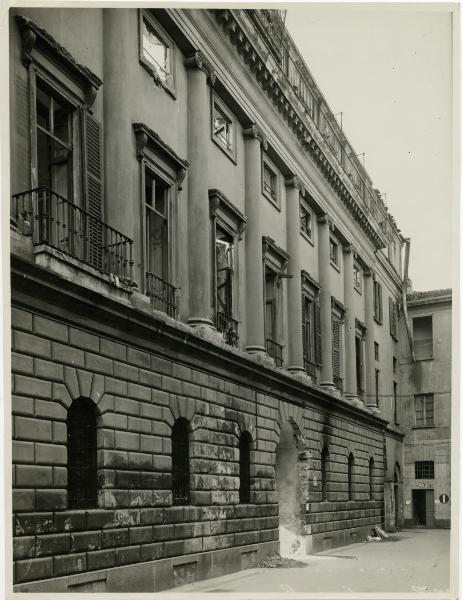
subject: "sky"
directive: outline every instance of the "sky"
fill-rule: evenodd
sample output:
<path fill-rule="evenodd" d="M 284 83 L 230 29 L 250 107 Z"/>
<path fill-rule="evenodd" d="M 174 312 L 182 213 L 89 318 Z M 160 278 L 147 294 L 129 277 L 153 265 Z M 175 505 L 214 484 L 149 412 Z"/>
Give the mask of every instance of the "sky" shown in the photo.
<path fill-rule="evenodd" d="M 451 258 L 458 250 L 456 243 L 458 224 L 453 188 L 452 123 L 452 15 L 438 7 L 409 6 L 402 8 L 380 5 L 372 6 L 306 5 L 287 8 L 286 25 L 333 112 L 343 112 L 343 129 L 357 154 L 365 152 L 364 164 L 376 187 L 386 195 L 386 203 L 403 235 L 411 238 L 409 275 L 415 291 L 452 287 L 452 269 L 456 266 Z"/>

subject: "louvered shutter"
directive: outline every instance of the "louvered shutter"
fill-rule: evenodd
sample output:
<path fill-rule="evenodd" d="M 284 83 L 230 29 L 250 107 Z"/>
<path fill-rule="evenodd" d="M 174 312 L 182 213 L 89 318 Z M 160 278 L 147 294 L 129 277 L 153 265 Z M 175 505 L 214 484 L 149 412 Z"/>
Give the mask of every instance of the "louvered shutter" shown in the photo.
<path fill-rule="evenodd" d="M 380 323 L 383 323 L 383 304 L 382 299 L 383 301 L 382 294 L 382 286 L 379 282 L 378 284 L 378 288 L 379 306 L 379 319 Z"/>
<path fill-rule="evenodd" d="M 394 303 L 391 297 L 389 297 L 389 320 L 390 334 L 394 336 Z"/>
<path fill-rule="evenodd" d="M 84 114 L 84 145 L 85 167 L 86 209 L 90 216 L 88 220 L 88 236 L 89 240 L 88 251 L 88 257 L 90 264 L 99 269 L 103 268 L 103 229 L 101 220 L 103 216 L 103 173 L 102 150 L 102 131 L 101 124 L 86 111 Z"/>
<path fill-rule="evenodd" d="M 340 366 L 340 322 L 334 317 L 332 320 L 332 356 L 333 372 L 333 376 L 340 378 L 341 371 Z"/>
<path fill-rule="evenodd" d="M 308 348 L 307 343 L 306 317 L 306 300 L 305 296 L 302 291 L 301 297 L 302 305 L 302 335 L 303 353 L 303 357 L 304 361 L 307 360 L 308 355 L 307 348 Z"/>
<path fill-rule="evenodd" d="M 321 325 L 320 308 L 319 299 L 318 297 L 314 303 L 315 324 L 314 322 L 315 334 L 315 357 L 316 363 L 319 367 L 322 363 L 322 359 L 321 336 Z"/>

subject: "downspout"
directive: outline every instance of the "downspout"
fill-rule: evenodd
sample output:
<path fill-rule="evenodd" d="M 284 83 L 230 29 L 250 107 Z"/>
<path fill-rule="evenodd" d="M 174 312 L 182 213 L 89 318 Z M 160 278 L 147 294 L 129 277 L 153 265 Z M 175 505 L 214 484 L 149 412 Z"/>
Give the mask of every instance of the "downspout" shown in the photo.
<path fill-rule="evenodd" d="M 406 327 L 408 338 L 411 357 L 412 362 L 415 362 L 415 356 L 413 340 L 408 316 L 407 305 L 408 274 L 409 263 L 410 245 L 410 238 L 404 238 L 405 246 L 404 266 L 403 289 L 403 311 Z"/>

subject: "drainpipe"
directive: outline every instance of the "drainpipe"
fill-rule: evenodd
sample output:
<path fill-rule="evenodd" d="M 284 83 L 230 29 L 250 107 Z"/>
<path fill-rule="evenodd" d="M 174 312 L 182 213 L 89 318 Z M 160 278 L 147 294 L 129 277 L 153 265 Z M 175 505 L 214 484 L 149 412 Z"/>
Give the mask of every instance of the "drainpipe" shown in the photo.
<path fill-rule="evenodd" d="M 410 238 L 404 238 L 405 246 L 404 266 L 403 291 L 403 311 L 406 327 L 409 343 L 411 358 L 412 362 L 415 362 L 415 356 L 413 340 L 408 316 L 407 305 L 408 274 L 409 261 L 410 247 Z"/>

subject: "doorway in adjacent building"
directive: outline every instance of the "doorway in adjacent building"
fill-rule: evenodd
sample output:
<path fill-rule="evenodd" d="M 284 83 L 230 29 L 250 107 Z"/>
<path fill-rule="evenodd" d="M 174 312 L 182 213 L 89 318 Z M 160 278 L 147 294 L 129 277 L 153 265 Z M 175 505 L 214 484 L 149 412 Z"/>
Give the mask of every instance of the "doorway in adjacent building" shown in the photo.
<path fill-rule="evenodd" d="M 276 449 L 275 480 L 279 506 L 279 529 L 280 551 L 281 556 L 293 556 L 301 551 L 300 518 L 300 513 L 298 497 L 297 465 L 298 459 L 298 446 L 294 426 L 286 421 L 281 427 L 279 444 Z"/>
<path fill-rule="evenodd" d="M 412 490 L 413 516 L 415 525 L 419 527 L 434 527 L 434 489 L 428 490 Z"/>

